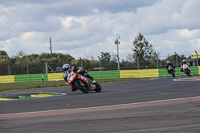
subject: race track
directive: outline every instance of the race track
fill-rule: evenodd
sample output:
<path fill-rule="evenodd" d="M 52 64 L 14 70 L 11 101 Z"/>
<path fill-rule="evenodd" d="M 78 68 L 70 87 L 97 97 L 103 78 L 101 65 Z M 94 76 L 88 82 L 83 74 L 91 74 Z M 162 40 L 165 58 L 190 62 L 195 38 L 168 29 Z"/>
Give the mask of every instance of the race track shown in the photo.
<path fill-rule="evenodd" d="M 54 132 L 65 133 L 111 133 L 147 133 L 164 132 L 187 133 L 200 133 L 200 81 L 173 81 L 172 78 L 163 78 L 161 79 L 147 80 L 101 83 L 103 91 L 99 93 L 92 92 L 85 94 L 79 91 L 75 92 L 70 91 L 69 87 L 59 87 L 41 88 L 0 92 L 0 95 L 23 93 L 54 92 L 52 93 L 65 93 L 65 95 L 50 97 L 18 100 L 6 101 L 0 101 L 0 133 L 19 133 L 23 132 L 36 133 Z"/>

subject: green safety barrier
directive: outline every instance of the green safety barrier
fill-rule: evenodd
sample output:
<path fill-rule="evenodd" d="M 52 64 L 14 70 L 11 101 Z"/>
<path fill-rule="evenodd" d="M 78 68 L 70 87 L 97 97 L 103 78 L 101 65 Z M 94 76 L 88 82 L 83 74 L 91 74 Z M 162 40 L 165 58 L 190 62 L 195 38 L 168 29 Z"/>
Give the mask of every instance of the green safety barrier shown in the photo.
<path fill-rule="evenodd" d="M 91 76 L 95 79 L 101 79 L 116 78 L 120 78 L 120 71 L 116 70 L 112 70 L 114 71 L 92 71 L 88 72 L 90 75 Z"/>
<path fill-rule="evenodd" d="M 15 75 L 15 82 L 33 82 L 42 81 L 42 74 L 29 74 L 25 75 Z M 48 77 L 47 74 L 43 74 L 43 79 L 44 81 L 48 81 Z"/>
<path fill-rule="evenodd" d="M 160 69 L 159 70 L 159 77 L 166 77 L 171 76 L 166 69 L 167 68 L 162 68 Z M 198 67 L 196 66 L 192 66 L 190 67 L 191 71 L 191 75 L 198 75 L 199 74 L 198 69 Z M 179 67 L 177 68 L 175 68 L 175 76 L 182 76 L 187 75 L 183 72 L 180 72 L 181 68 Z"/>
<path fill-rule="evenodd" d="M 198 75 L 198 67 L 196 66 L 192 66 L 190 67 L 191 73 L 191 75 Z M 180 72 L 180 68 L 181 70 L 180 66 L 179 68 L 174 69 L 176 70 L 175 75 L 178 76 L 182 76 L 187 75 L 183 72 Z"/>
<path fill-rule="evenodd" d="M 129 77 L 139 78 L 140 76 L 145 77 L 166 77 L 171 76 L 164 67 L 159 69 L 152 69 L 134 70 L 123 70 L 117 71 L 119 70 L 107 71 L 89 71 L 88 73 L 95 79 L 101 79 L 118 78 L 131 78 Z M 0 83 L 4 83 L 25 82 L 37 82 L 42 81 L 42 74 L 28 74 L 24 75 L 18 75 L 4 76 L 0 76 Z M 50 81 L 63 80 L 63 76 L 62 78 L 63 73 L 55 73 L 53 74 L 43 74 L 43 80 L 46 81 Z M 191 75 L 199 75 L 200 73 L 199 68 L 200 70 L 200 65 L 199 67 L 195 66 L 192 66 L 190 67 L 191 71 Z M 181 68 L 179 67 L 180 68 L 175 68 L 175 76 L 181 76 L 185 75 L 185 73 L 180 71 Z"/>
<path fill-rule="evenodd" d="M 164 77 L 171 76 L 166 69 L 167 68 L 160 68 L 159 71 L 159 77 Z"/>

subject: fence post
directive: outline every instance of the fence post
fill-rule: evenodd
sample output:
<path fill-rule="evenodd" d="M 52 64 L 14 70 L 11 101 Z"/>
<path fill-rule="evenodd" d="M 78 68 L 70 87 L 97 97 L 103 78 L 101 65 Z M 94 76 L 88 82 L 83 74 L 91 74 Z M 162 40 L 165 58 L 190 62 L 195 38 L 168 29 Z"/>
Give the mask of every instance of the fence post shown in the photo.
<path fill-rule="evenodd" d="M 27 74 L 29 74 L 29 66 L 27 61 Z"/>
<path fill-rule="evenodd" d="M 158 60 L 158 55 L 156 53 L 157 61 L 157 69 L 159 69 L 159 65 L 158 62 L 159 58 Z"/>
<path fill-rule="evenodd" d="M 137 54 L 137 68 L 139 71 L 139 58 Z"/>
<path fill-rule="evenodd" d="M 8 75 L 10 75 L 10 64 L 8 62 Z"/>
<path fill-rule="evenodd" d="M 198 59 L 198 54 L 196 50 L 195 52 L 197 55 L 197 66 L 198 74 L 199 76 L 199 72 Z"/>
<path fill-rule="evenodd" d="M 98 56 L 100 64 L 100 72 L 101 70 L 101 58 Z"/>
<path fill-rule="evenodd" d="M 175 51 L 176 59 L 176 65 L 178 69 L 178 55 Z"/>
<path fill-rule="evenodd" d="M 81 67 L 83 70 L 83 59 L 82 61 L 81 57 L 79 57 L 81 62 Z"/>

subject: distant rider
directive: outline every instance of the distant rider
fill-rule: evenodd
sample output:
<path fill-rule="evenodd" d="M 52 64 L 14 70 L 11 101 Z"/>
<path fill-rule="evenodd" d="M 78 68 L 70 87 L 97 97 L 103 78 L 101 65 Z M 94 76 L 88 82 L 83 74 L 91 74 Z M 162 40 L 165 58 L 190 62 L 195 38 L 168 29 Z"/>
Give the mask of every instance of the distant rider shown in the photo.
<path fill-rule="evenodd" d="M 186 65 L 184 64 L 188 65 L 189 68 L 189 64 L 185 61 L 187 60 L 182 60 L 182 63 L 181 70 L 179 71 L 183 72 L 183 65 Z"/>
<path fill-rule="evenodd" d="M 171 61 L 167 61 L 166 69 L 167 69 L 169 74 L 171 74 L 170 70 L 168 69 L 170 65 L 171 66 L 173 67 L 174 70 L 175 68 L 175 66 L 174 65 L 169 62 Z"/>
<path fill-rule="evenodd" d="M 182 63 L 181 70 L 179 71 L 184 72 L 184 71 L 183 68 L 184 65 L 188 66 L 188 68 L 191 66 L 185 61 L 187 60 L 182 60 Z M 191 76 L 190 73 L 191 72 L 190 69 L 189 69 L 189 73 L 187 73 L 185 72 L 188 76 Z"/>

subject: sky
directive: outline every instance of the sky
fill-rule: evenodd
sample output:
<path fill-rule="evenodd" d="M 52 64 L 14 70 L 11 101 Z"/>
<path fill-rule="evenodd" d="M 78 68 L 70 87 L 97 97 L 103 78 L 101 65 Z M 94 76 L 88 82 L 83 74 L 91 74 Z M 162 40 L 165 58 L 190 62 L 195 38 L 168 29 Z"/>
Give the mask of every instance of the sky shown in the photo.
<path fill-rule="evenodd" d="M 20 50 L 27 54 L 40 54 L 46 52 L 50 52 L 50 43 L 49 38 L 51 38 L 53 52 L 69 54 L 77 59 L 80 57 L 82 58 L 91 59 L 91 55 L 95 59 L 102 54 L 100 52 L 110 52 L 111 55 L 117 55 L 117 47 L 114 43 L 118 35 L 120 36 L 119 53 L 120 60 L 126 60 L 128 55 L 133 54 L 133 41 L 138 34 L 142 33 L 148 42 L 153 45 L 153 49 L 158 53 L 160 53 L 160 58 L 165 58 L 169 55 L 173 55 L 175 52 L 180 55 L 189 56 L 196 51 L 200 53 L 200 19 L 199 15 L 200 11 L 200 0 L 0 0 L 0 50 L 5 50 L 9 56 L 15 56 Z"/>

